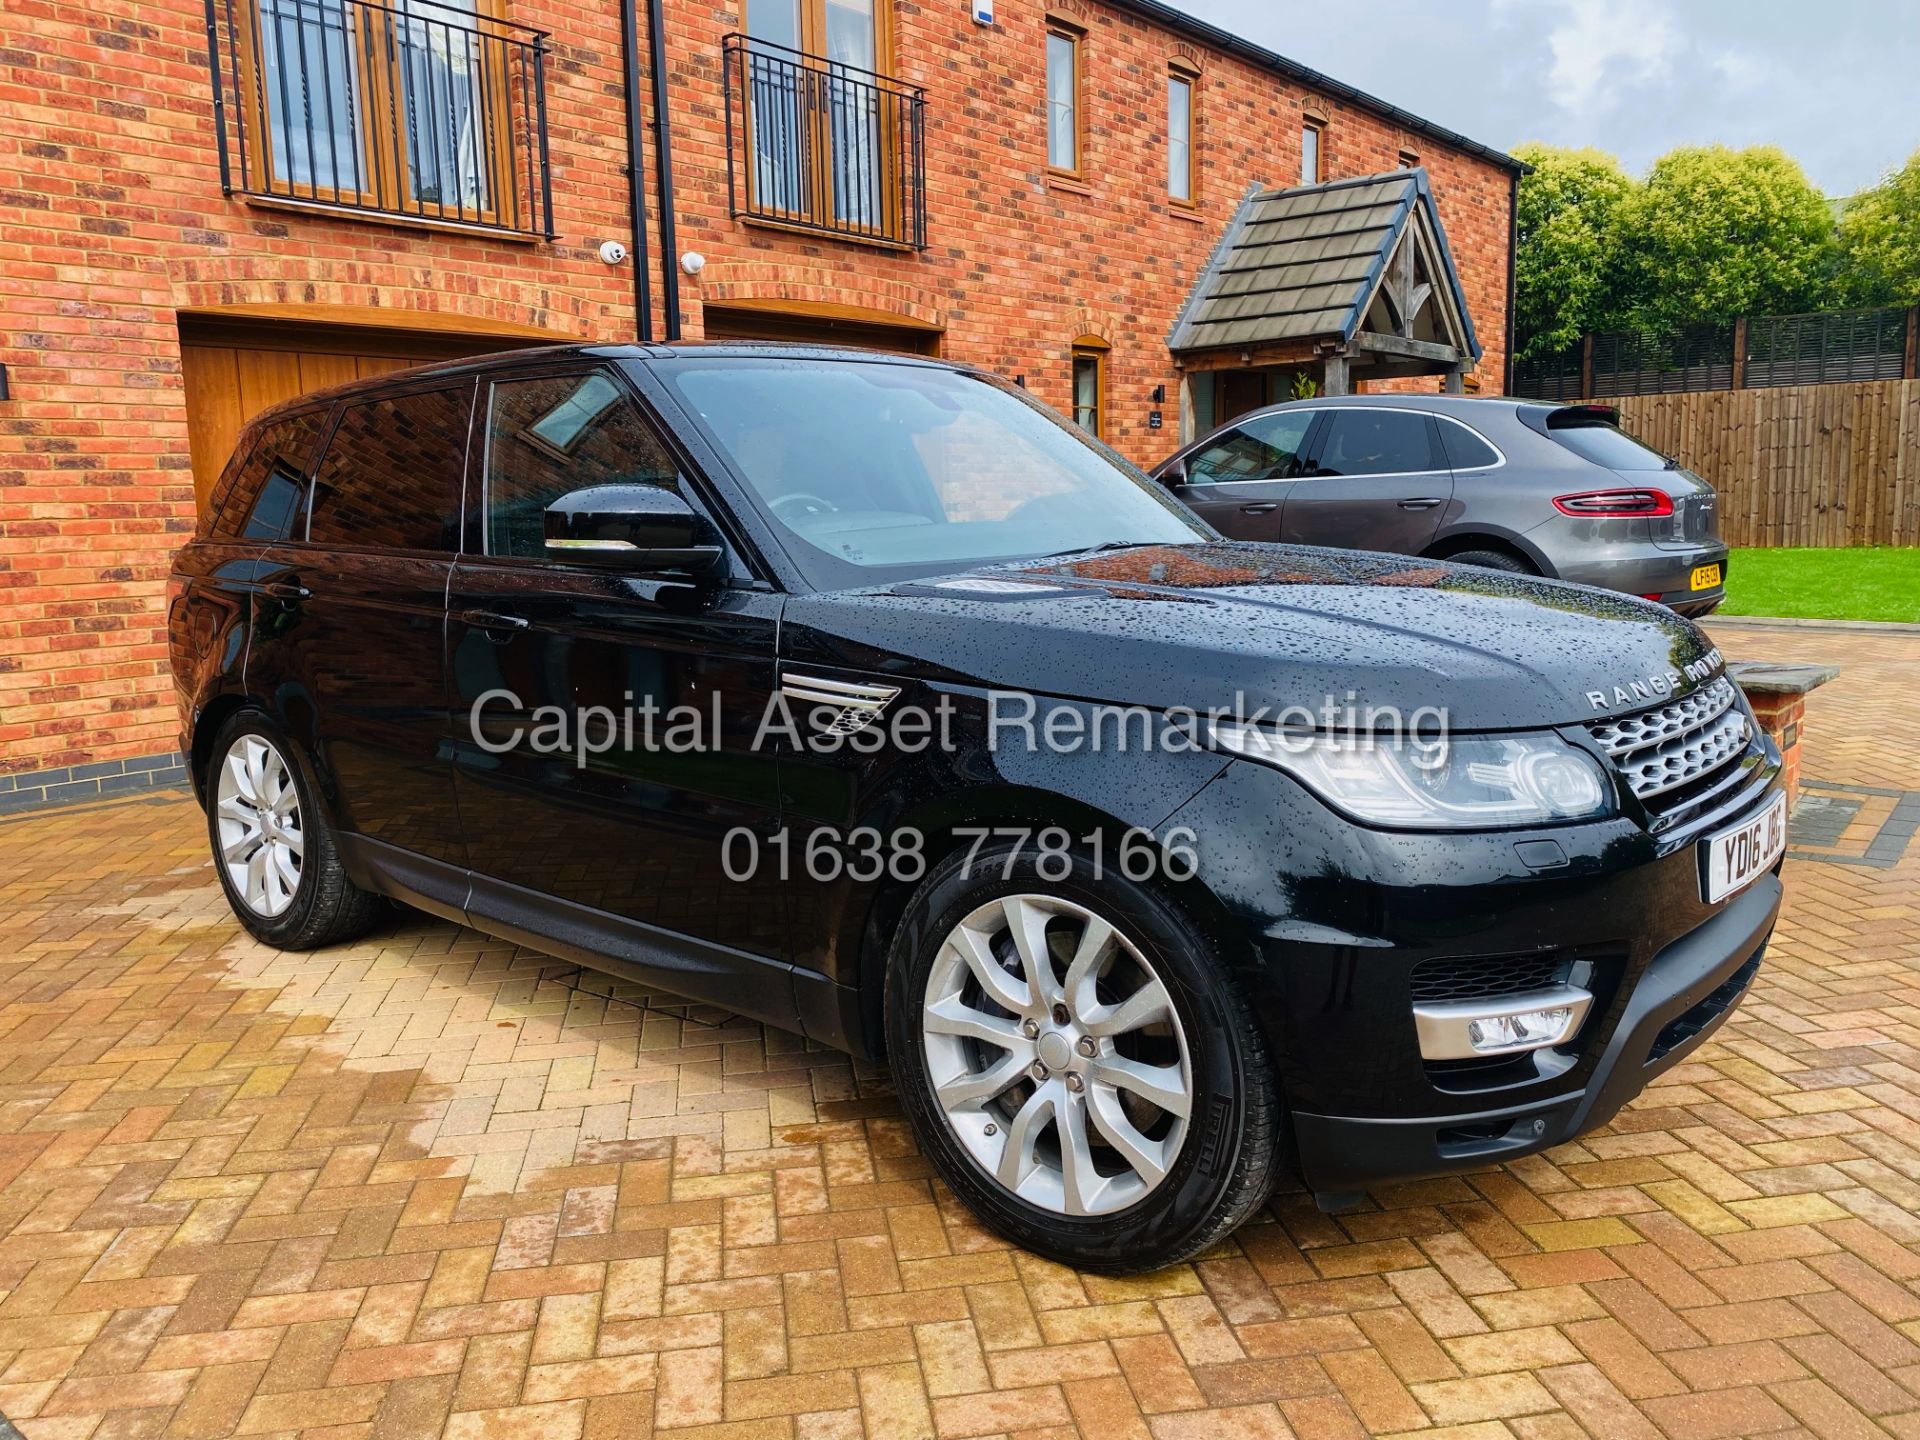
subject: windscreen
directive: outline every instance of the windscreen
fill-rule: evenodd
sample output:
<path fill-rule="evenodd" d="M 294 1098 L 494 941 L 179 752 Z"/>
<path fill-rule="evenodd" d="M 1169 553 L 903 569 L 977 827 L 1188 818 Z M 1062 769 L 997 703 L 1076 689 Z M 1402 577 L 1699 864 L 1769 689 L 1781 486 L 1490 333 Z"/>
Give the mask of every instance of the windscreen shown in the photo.
<path fill-rule="evenodd" d="M 1013 387 L 981 376 L 939 367 L 864 361 L 749 357 L 684 360 L 656 367 L 751 489 L 794 561 L 817 589 L 838 589 L 950 572 L 970 565 L 1069 552 L 1106 544 L 1188 543 L 1213 537 L 1141 473 L 1069 427 Z"/>

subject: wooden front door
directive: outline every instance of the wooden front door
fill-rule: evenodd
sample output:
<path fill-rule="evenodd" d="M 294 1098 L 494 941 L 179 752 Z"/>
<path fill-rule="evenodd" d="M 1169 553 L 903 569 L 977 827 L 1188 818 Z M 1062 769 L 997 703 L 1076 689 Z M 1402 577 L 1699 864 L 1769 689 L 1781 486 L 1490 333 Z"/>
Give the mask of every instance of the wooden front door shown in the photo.
<path fill-rule="evenodd" d="M 314 390 L 435 361 L 528 345 L 528 340 L 248 321 L 197 320 L 181 317 L 181 351 L 188 417 L 189 442 L 197 504 L 203 505 L 244 424 L 263 409 Z"/>
<path fill-rule="evenodd" d="M 1270 403 L 1268 373 L 1263 370 L 1226 370 L 1218 372 L 1215 424 L 1224 424 Z"/>

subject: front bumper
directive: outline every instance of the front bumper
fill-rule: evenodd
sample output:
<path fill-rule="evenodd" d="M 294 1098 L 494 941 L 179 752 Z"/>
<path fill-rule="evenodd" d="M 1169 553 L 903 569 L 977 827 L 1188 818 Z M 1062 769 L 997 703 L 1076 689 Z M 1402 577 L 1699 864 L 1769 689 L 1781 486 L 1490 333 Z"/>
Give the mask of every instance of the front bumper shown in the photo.
<path fill-rule="evenodd" d="M 1200 878 L 1221 903 L 1222 953 L 1239 957 L 1238 976 L 1263 1025 L 1291 1116 L 1303 1179 L 1317 1191 L 1342 1191 L 1480 1165 L 1547 1148 L 1606 1121 L 1654 1077 L 1695 1049 L 1752 979 L 1781 901 L 1777 869 L 1717 906 L 1703 901 L 1701 839 L 1759 811 L 1779 789 L 1779 754 L 1758 741 L 1737 789 L 1711 807 L 1657 824 L 1643 811 L 1556 829 L 1439 835 L 1382 832 L 1346 822 L 1284 774 L 1250 761 L 1235 762 L 1170 821 L 1199 835 Z M 1566 1045 L 1505 1061 L 1435 1062 L 1422 1055 L 1413 1010 L 1431 977 L 1465 971 L 1518 976 L 1557 969 L 1594 995 L 1590 1011 Z"/>
<path fill-rule="evenodd" d="M 1683 1060 L 1722 1023 L 1748 987 L 1763 956 L 1782 899 L 1779 877 L 1766 874 L 1731 901 L 1716 917 L 1659 952 L 1633 987 L 1626 1008 L 1585 1084 L 1572 1092 L 1526 1103 L 1457 1114 L 1386 1119 L 1293 1113 L 1294 1137 L 1302 1169 L 1317 1190 L 1356 1190 L 1381 1180 L 1409 1178 L 1518 1157 L 1568 1141 L 1610 1119 L 1655 1077 Z"/>

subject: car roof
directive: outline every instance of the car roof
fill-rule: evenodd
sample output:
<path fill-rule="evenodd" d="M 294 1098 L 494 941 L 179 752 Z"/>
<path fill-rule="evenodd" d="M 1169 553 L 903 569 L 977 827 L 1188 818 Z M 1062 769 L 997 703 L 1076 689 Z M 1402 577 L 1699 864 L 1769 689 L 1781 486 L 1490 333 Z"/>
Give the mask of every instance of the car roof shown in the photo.
<path fill-rule="evenodd" d="M 1254 413 L 1267 413 L 1310 408 L 1383 408 L 1414 409 L 1461 416 L 1484 415 L 1495 411 L 1510 412 L 1521 406 L 1541 403 L 1512 396 L 1474 396 L 1413 393 L 1380 392 L 1354 395 L 1316 397 L 1282 402 L 1267 406 Z"/>
<path fill-rule="evenodd" d="M 910 365 L 974 373 L 977 368 L 918 355 L 899 354 L 855 346 L 730 340 L 714 342 L 674 342 L 670 344 L 579 344 L 527 347 L 435 362 L 347 382 L 309 392 L 267 408 L 248 423 L 258 425 L 362 395 L 377 395 L 424 381 L 498 369 L 541 364 L 561 364 L 583 360 L 650 363 L 685 358 L 746 358 L 831 361 Z"/>

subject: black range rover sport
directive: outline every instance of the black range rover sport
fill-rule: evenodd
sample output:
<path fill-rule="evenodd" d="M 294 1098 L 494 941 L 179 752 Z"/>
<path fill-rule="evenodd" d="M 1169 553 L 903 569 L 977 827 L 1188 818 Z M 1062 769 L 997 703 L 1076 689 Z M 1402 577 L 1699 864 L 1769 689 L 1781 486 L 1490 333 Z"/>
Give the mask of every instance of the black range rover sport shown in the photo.
<path fill-rule="evenodd" d="M 1393 556 L 1226 542 L 1131 467 L 991 375 L 914 358 L 736 345 L 530 351 L 387 376 L 286 404 L 248 427 L 171 579 L 169 628 L 184 734 L 221 885 L 254 936 L 293 949 L 349 940 L 391 899 L 890 1063 L 918 1141 L 951 1188 L 1004 1236 L 1099 1271 L 1145 1270 L 1194 1254 L 1260 1206 L 1285 1162 L 1330 1206 L 1375 1182 L 1498 1163 L 1591 1129 L 1703 1041 L 1751 982 L 1778 911 L 1785 816 L 1778 758 L 1699 630 L 1658 606 L 1587 588 Z"/>

